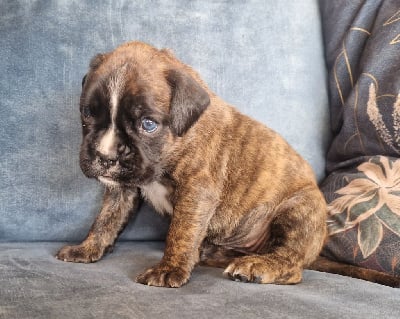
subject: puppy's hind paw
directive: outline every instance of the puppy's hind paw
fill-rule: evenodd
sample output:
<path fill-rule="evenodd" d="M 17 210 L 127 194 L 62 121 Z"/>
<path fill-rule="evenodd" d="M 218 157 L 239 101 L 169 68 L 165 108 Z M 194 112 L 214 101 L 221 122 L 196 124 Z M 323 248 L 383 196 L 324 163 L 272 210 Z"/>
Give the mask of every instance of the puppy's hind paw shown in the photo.
<path fill-rule="evenodd" d="M 247 282 L 263 284 L 295 284 L 300 282 L 302 278 L 302 269 L 285 267 L 269 260 L 269 259 L 263 256 L 247 256 L 243 257 L 237 258 L 225 269 L 224 274 L 233 281 Z"/>

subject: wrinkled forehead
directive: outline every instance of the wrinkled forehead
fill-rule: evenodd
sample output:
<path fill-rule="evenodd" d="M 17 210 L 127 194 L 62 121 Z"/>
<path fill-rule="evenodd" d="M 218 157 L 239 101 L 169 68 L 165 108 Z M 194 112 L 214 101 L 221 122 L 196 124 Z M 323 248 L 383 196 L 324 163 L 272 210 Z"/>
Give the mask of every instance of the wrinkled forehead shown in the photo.
<path fill-rule="evenodd" d="M 129 100 L 134 100 L 141 101 L 141 104 L 146 104 L 151 105 L 163 112 L 168 113 L 169 109 L 170 95 L 170 88 L 165 78 L 156 73 L 146 72 L 140 70 L 128 64 L 124 64 L 119 67 L 113 69 L 105 74 L 96 74 L 91 77 L 90 81 L 84 88 L 82 93 L 81 104 L 101 103 L 103 106 L 107 105 L 111 111 L 118 109 L 122 102 Z"/>
<path fill-rule="evenodd" d="M 135 76 L 135 72 L 129 68 L 127 64 L 122 66 L 106 73 L 93 72 L 89 72 L 87 79 L 83 87 L 81 99 L 81 104 L 90 104 L 94 99 L 101 100 L 102 103 L 114 104 L 126 90 L 128 86 L 128 83 L 137 83 Z M 133 94 L 137 94 L 137 86 L 130 85 Z"/>

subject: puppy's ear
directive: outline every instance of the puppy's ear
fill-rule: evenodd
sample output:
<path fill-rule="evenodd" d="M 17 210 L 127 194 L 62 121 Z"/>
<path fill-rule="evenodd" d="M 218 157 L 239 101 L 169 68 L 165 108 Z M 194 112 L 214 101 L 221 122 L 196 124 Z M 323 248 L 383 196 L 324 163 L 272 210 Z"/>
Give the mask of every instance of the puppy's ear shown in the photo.
<path fill-rule="evenodd" d="M 107 55 L 105 54 L 98 54 L 92 58 L 90 62 L 90 69 L 92 70 L 96 70 L 105 59 Z"/>
<path fill-rule="evenodd" d="M 170 70 L 167 74 L 167 79 L 172 89 L 170 112 L 171 123 L 170 125 L 173 132 L 178 136 L 182 136 L 198 119 L 210 103 L 210 99 L 208 93 L 188 74 L 183 71 L 177 70 Z"/>
<path fill-rule="evenodd" d="M 96 54 L 91 60 L 89 66 L 90 69 L 88 73 L 84 75 L 84 76 L 82 79 L 82 88 L 83 88 L 86 82 L 87 77 L 90 72 L 96 70 L 106 58 L 107 56 L 107 54 Z"/>

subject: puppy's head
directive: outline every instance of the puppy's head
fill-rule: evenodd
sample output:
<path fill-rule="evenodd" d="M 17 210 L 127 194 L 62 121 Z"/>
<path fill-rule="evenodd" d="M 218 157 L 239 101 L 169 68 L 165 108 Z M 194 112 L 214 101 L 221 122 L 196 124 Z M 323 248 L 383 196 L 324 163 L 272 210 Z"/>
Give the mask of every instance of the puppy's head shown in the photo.
<path fill-rule="evenodd" d="M 112 186 L 124 185 L 139 186 L 150 182 L 162 174 L 164 153 L 175 141 L 187 133 L 196 122 L 210 102 L 207 92 L 190 73 L 187 68 L 165 50 L 158 50 L 144 43 L 134 42 L 121 46 L 111 53 L 99 55 L 92 59 L 89 71 L 83 80 L 80 108 L 83 131 L 83 137 L 80 154 L 80 166 L 86 176 L 96 178 L 107 185 Z"/>

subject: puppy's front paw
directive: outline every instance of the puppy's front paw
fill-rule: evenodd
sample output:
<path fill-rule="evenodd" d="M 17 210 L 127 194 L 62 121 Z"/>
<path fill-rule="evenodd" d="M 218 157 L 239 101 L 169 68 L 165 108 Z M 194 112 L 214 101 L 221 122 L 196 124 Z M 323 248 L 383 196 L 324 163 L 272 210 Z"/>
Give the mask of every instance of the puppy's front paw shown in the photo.
<path fill-rule="evenodd" d="M 187 283 L 191 273 L 179 267 L 174 267 L 167 265 L 160 264 L 156 266 L 149 269 L 136 277 L 136 282 L 152 286 L 178 288 Z"/>
<path fill-rule="evenodd" d="M 56 258 L 63 261 L 67 262 L 84 263 L 91 263 L 99 260 L 103 255 L 103 251 L 96 247 L 91 246 L 82 244 L 78 245 L 70 246 L 65 246 L 56 254 Z"/>

